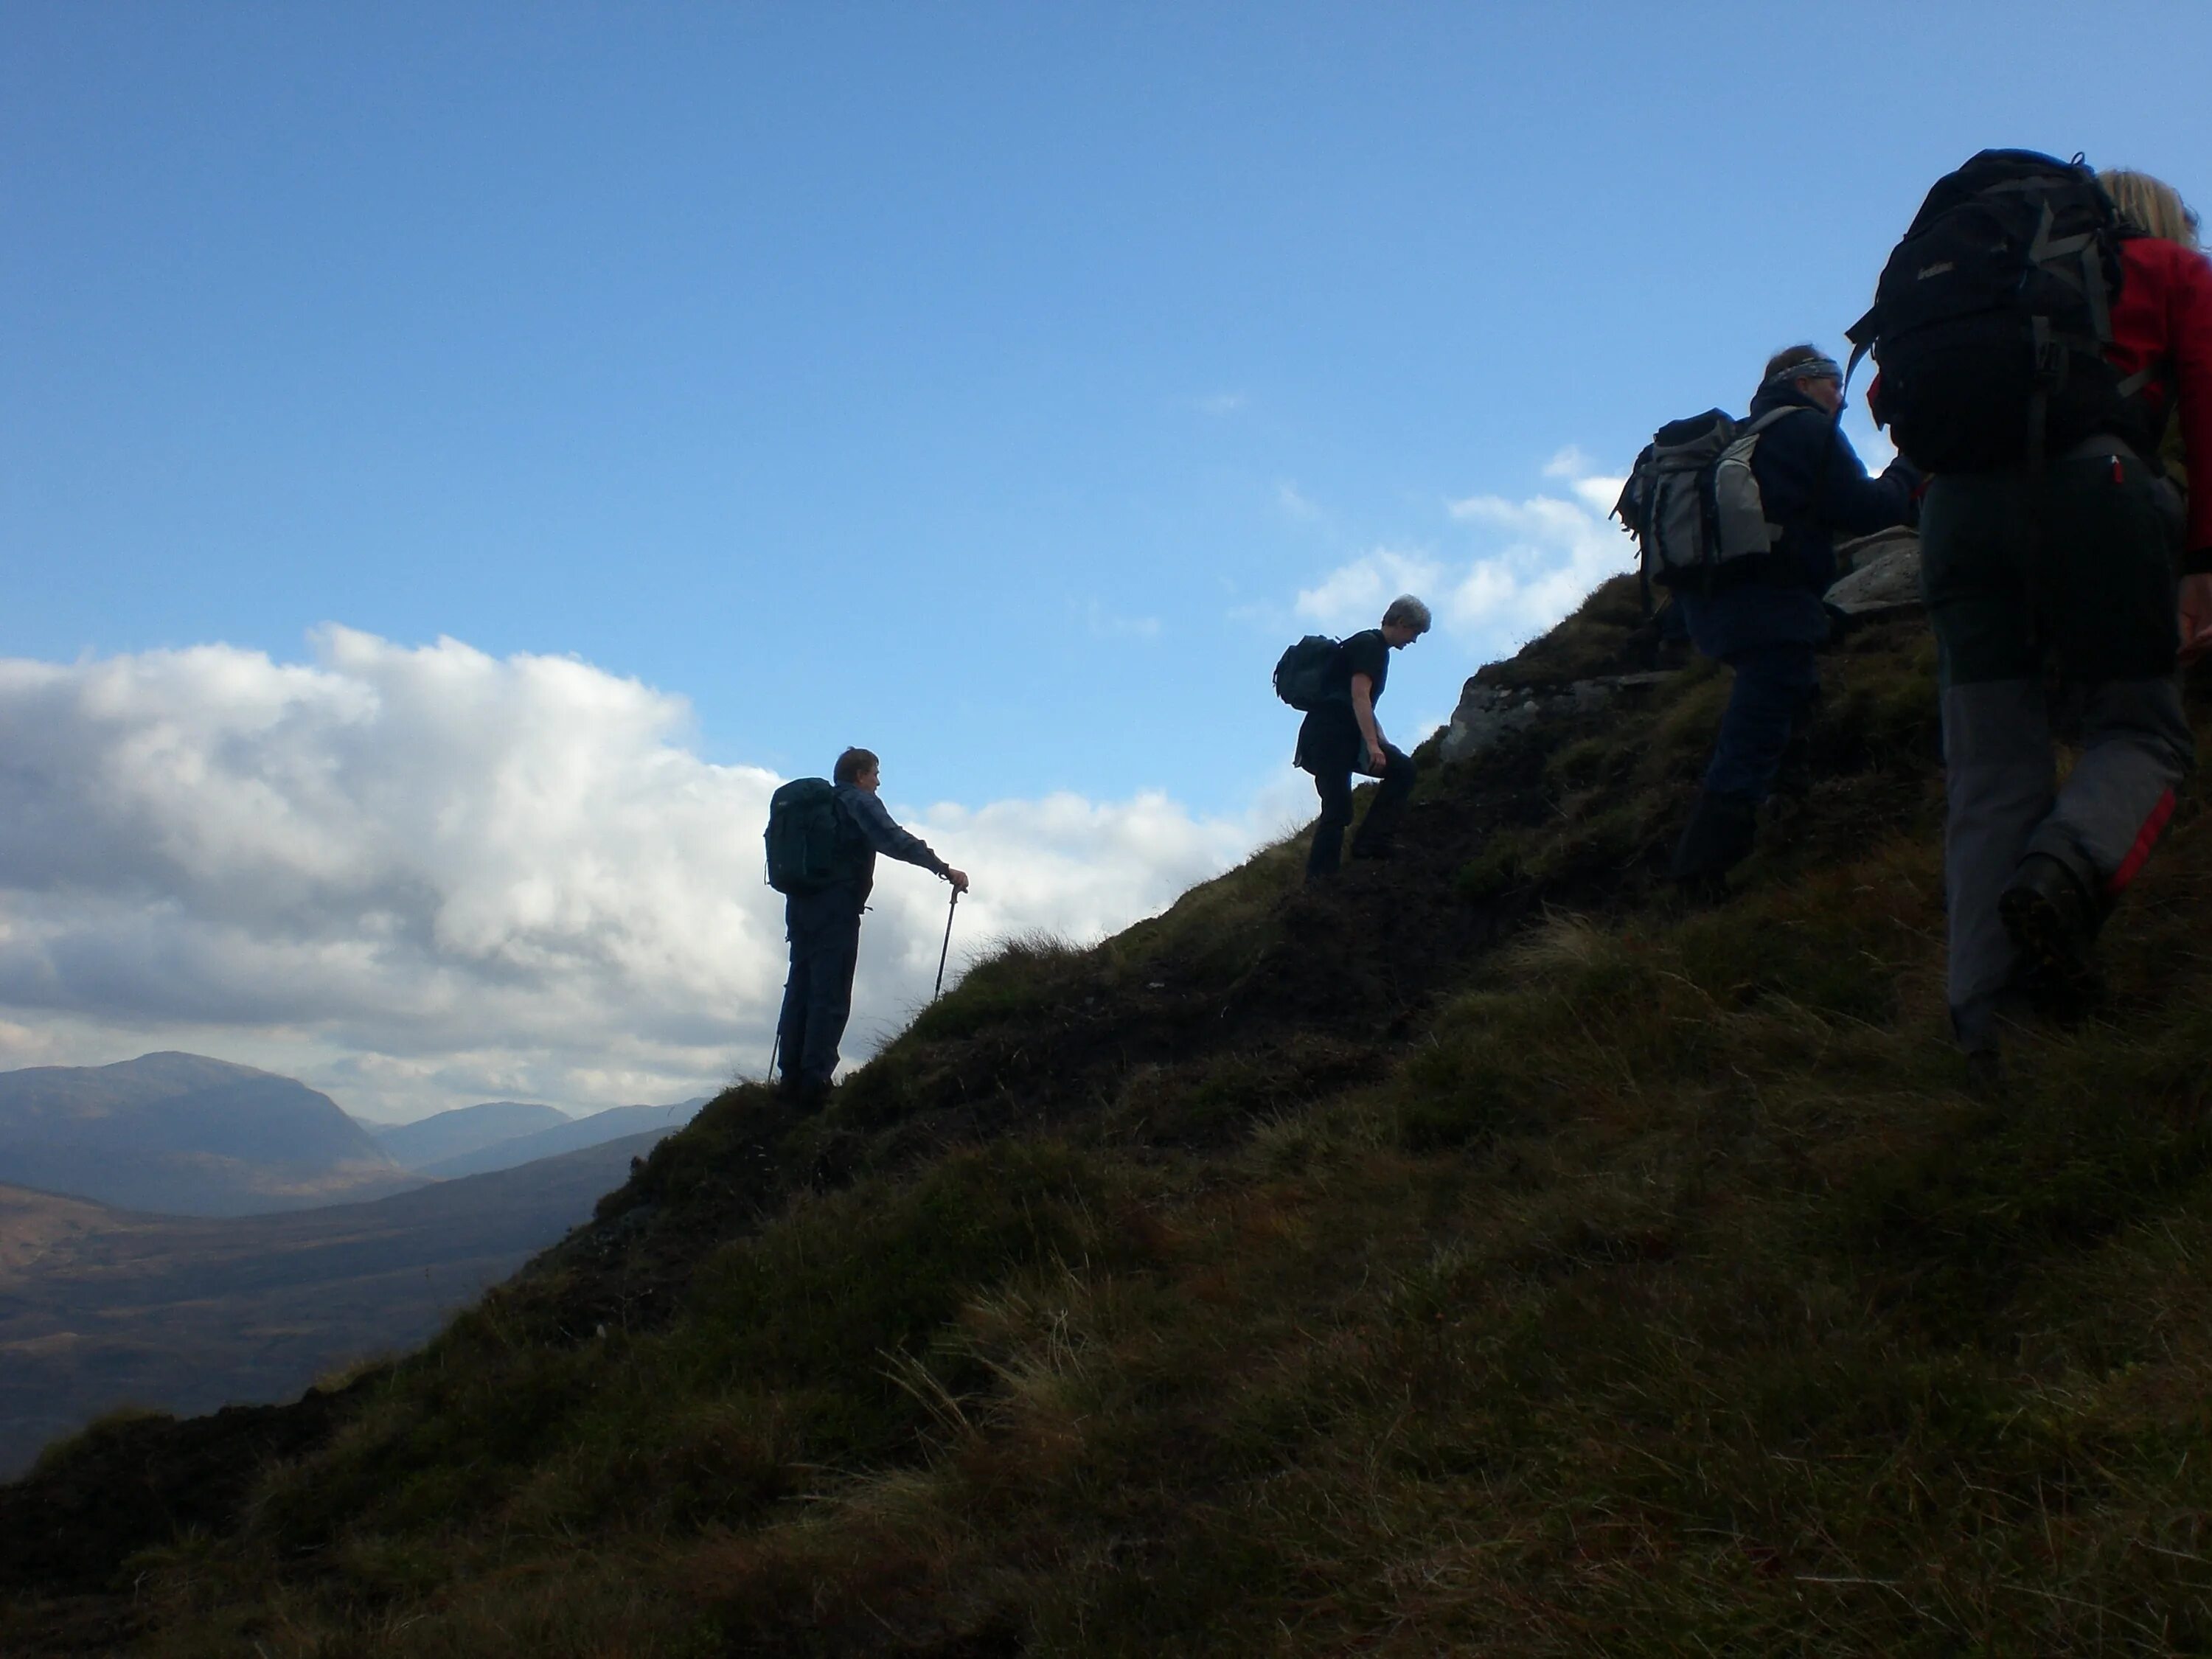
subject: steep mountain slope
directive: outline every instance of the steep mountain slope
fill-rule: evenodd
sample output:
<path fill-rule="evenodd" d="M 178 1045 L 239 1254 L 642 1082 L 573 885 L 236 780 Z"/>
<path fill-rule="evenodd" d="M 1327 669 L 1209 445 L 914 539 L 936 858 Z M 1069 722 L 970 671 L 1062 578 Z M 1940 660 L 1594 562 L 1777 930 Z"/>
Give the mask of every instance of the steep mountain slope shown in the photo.
<path fill-rule="evenodd" d="M 389 1156 L 406 1168 L 420 1171 L 428 1164 L 471 1153 L 501 1142 L 556 1127 L 570 1121 L 568 1115 L 551 1106 L 511 1102 L 494 1102 L 450 1109 L 410 1123 L 373 1127 L 371 1133 Z"/>
<path fill-rule="evenodd" d="M 427 1161 L 418 1166 L 420 1172 L 444 1178 L 471 1175 L 562 1154 L 609 1140 L 645 1133 L 666 1134 L 684 1126 L 707 1100 L 702 1097 L 669 1105 L 633 1105 L 610 1109 L 487 1144 L 471 1151 Z"/>
<path fill-rule="evenodd" d="M 1022 945 L 981 965 L 808 1120 L 749 1087 L 720 1096 L 572 1237 L 405 1362 L 281 1414 L 95 1431 L 0 1494 L 1 1640 L 164 1655 L 1615 1653 L 2170 1653 L 2212 1644 L 2212 1139 L 2206 1120 L 2212 1035 L 2212 848 L 2199 781 L 2106 945 L 2111 995 L 2079 1026 L 2022 1028 L 2003 1095 L 1971 1097 L 1944 1031 L 1933 651 L 1910 617 L 1864 627 L 1834 653 L 1813 741 L 1729 902 L 1687 911 L 1657 879 L 1725 689 L 1705 668 L 1577 700 L 1422 782 L 1402 859 L 1306 893 L 1285 845 L 1093 950 Z M 1619 583 L 1490 682 L 1522 690 L 1646 667 Z"/>
<path fill-rule="evenodd" d="M 0 1182 L 70 1194 L 120 1207 L 185 1215 L 234 1215 L 372 1198 L 422 1184 L 397 1165 L 371 1136 L 325 1096 L 288 1078 L 198 1055 L 165 1051 L 100 1067 L 35 1067 L 0 1073 Z"/>

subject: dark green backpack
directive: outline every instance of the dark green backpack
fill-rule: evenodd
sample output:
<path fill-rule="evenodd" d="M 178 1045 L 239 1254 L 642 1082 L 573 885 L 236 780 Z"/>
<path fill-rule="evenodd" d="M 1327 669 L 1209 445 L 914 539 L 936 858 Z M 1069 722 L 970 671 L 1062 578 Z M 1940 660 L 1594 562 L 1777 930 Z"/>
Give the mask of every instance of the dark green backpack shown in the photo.
<path fill-rule="evenodd" d="M 802 778 L 786 783 L 773 793 L 766 835 L 767 883 L 780 892 L 788 895 L 812 893 L 828 886 L 838 877 L 844 815 L 832 783 L 821 778 Z"/>
<path fill-rule="evenodd" d="M 1335 683 L 1340 653 L 1340 641 L 1329 636 L 1309 635 L 1285 649 L 1279 659 L 1273 673 L 1273 685 L 1279 698 L 1294 709 L 1309 712 L 1328 702 L 1340 688 Z"/>

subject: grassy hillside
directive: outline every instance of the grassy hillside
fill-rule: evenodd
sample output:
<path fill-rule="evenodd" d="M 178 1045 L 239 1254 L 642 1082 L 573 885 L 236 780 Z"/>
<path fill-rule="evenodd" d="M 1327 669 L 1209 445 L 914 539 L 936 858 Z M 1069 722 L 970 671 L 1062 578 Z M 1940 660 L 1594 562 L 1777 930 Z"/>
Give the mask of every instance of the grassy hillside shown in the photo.
<path fill-rule="evenodd" d="M 1403 859 L 1309 895 L 1279 847 L 1094 950 L 1021 942 L 981 967 L 847 1085 L 824 1118 L 795 1121 L 756 1088 L 725 1093 L 600 1206 L 599 1218 L 404 1362 L 234 1438 L 235 1486 L 180 1537 L 134 1538 L 98 1502 L 210 1425 L 114 1425 L 60 1449 L 0 1500 L 0 1527 L 43 1552 L 0 1551 L 0 1648 L 182 1655 L 416 1656 L 2162 1653 L 2212 1648 L 2212 1146 L 2205 1111 L 2212 1042 L 2212 843 L 2193 783 L 2170 842 L 2107 937 L 2110 999 L 2077 1027 L 2023 1030 L 2004 1097 L 1972 1097 L 1944 1034 L 1933 651 L 1912 618 L 1868 628 L 1832 656 L 1818 732 L 1729 902 L 1685 911 L 1657 880 L 1725 688 L 1700 669 L 1424 779 Z M 1616 583 L 1501 679 L 1624 668 L 1633 602 Z"/>

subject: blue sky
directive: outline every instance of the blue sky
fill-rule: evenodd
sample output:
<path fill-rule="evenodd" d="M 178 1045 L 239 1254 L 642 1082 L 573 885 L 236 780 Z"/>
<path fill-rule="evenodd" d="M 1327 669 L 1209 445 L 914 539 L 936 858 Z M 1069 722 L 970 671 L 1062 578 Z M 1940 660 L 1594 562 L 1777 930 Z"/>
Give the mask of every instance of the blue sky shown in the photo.
<path fill-rule="evenodd" d="M 2152 169 L 2205 198 L 2202 112 L 2142 82 L 2144 65 L 2207 62 L 2212 13 L 2191 4 L 2006 5 L 1054 5 L 97 4 L 15 0 L 0 20 L 0 529 L 9 556 L 0 657 L 65 665 L 214 644 L 313 670 L 328 624 L 410 650 L 451 638 L 497 662 L 562 656 L 684 701 L 665 741 L 706 766 L 816 772 L 848 740 L 884 753 L 889 793 L 908 809 L 1162 793 L 1196 822 L 1281 811 L 1292 725 L 1265 684 L 1281 645 L 1406 574 L 1471 597 L 1396 666 L 1382 714 L 1396 736 L 1447 714 L 1463 676 L 1547 620 L 1546 572 L 1590 568 L 1599 497 L 1654 425 L 1714 403 L 1741 406 L 1766 352 L 1802 337 L 1835 346 L 1932 178 L 1986 143 L 2025 143 Z"/>

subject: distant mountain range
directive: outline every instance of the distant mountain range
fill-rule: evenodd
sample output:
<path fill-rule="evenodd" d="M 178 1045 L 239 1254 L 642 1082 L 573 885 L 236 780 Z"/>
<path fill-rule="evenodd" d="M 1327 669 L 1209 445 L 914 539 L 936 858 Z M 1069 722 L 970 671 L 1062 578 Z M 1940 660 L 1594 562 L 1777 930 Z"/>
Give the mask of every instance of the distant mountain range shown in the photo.
<path fill-rule="evenodd" d="M 0 1073 L 0 1182 L 136 1212 L 179 1216 L 237 1216 L 369 1200 L 444 1180 L 501 1170 L 647 1132 L 663 1135 L 687 1123 L 706 1097 L 670 1105 L 625 1105 L 574 1118 L 552 1106 L 502 1100 L 455 1109 L 405 1125 L 368 1125 L 346 1115 L 326 1096 L 290 1079 L 209 1057 L 167 1051 L 98 1067 L 45 1066 Z"/>
<path fill-rule="evenodd" d="M 588 1216 L 594 1200 L 625 1178 L 630 1162 L 691 1118 L 704 1097 L 668 1106 L 625 1106 L 574 1119 L 550 1106 L 492 1101 L 400 1126 L 365 1126 L 297 1080 L 198 1055 L 159 1053 L 100 1067 L 37 1067 L 0 1073 L 0 1480 L 21 1470 L 46 1440 L 123 1403 L 185 1413 L 292 1395 L 333 1365 L 424 1340 L 446 1316 Z"/>
<path fill-rule="evenodd" d="M 627 1178 L 630 1159 L 648 1152 L 665 1131 L 653 1130 L 499 1172 L 428 1184 L 372 1202 L 224 1218 L 135 1214 L 73 1198 L 0 1186 L 0 1480 L 21 1471 L 46 1441 L 125 1402 L 189 1414 L 235 1401 L 287 1399 L 328 1370 L 362 1356 L 411 1346 L 429 1337 L 447 1316 L 589 1216 L 594 1200 Z"/>
<path fill-rule="evenodd" d="M 446 1110 L 412 1122 L 397 1125 L 368 1125 L 370 1133 L 391 1158 L 409 1169 L 419 1170 L 439 1160 L 465 1156 L 499 1143 L 572 1121 L 568 1115 L 551 1106 L 511 1102 L 494 1102 Z"/>
<path fill-rule="evenodd" d="M 664 1135 L 684 1126 L 708 1097 L 700 1097 L 671 1105 L 633 1105 L 613 1108 L 572 1120 L 564 1118 L 534 1131 L 410 1164 L 416 1173 L 447 1180 L 504 1169 L 643 1133 Z M 413 1128 L 436 1124 L 443 1118 L 485 1109 L 471 1108 L 434 1116 Z"/>
<path fill-rule="evenodd" d="M 242 1066 L 184 1053 L 162 1052 L 97 1067 L 40 1066 L 0 1073 L 0 1182 L 73 1194 L 123 1208 L 193 1216 L 233 1216 L 378 1198 L 424 1184 L 327 1097 L 295 1080 Z"/>

